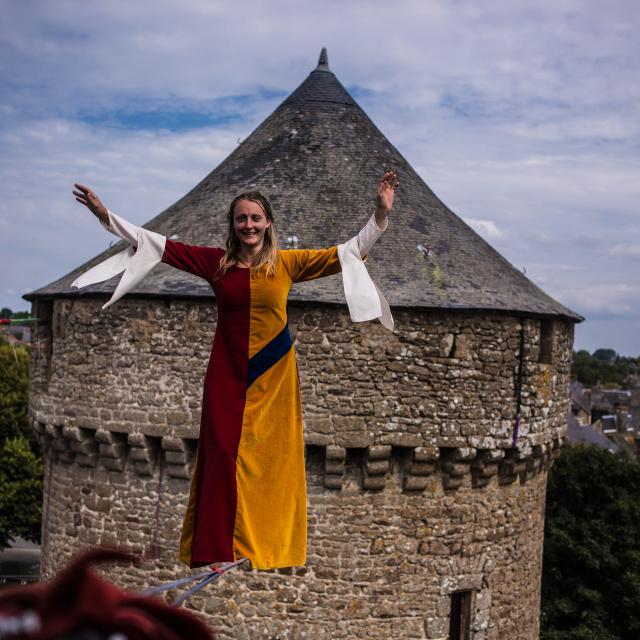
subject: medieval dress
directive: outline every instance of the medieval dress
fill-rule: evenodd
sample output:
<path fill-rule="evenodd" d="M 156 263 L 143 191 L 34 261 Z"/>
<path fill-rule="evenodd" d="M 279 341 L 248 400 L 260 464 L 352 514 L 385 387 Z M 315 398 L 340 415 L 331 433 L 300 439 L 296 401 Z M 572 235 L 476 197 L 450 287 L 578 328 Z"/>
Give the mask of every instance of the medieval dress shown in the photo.
<path fill-rule="evenodd" d="M 391 330 L 393 323 L 387 302 L 369 277 L 362 260 L 382 232 L 373 215 L 358 235 L 343 245 L 318 250 L 306 249 L 278 250 L 275 275 L 267 275 L 265 269 L 254 275 L 249 268 L 230 267 L 222 278 L 216 275 L 224 249 L 188 245 L 135 226 L 110 211 L 108 230 L 129 242 L 130 247 L 85 273 L 72 284 L 81 288 L 125 271 L 107 307 L 136 285 L 160 261 L 205 279 L 215 292 L 218 310 L 217 324 L 204 384 L 199 444 L 180 544 L 180 559 L 192 568 L 247 557 L 254 568 L 265 569 L 304 565 L 306 558 L 306 490 L 301 402 L 295 354 L 287 323 L 286 304 L 292 284 L 342 272 L 345 295 L 353 321 L 378 319 Z"/>

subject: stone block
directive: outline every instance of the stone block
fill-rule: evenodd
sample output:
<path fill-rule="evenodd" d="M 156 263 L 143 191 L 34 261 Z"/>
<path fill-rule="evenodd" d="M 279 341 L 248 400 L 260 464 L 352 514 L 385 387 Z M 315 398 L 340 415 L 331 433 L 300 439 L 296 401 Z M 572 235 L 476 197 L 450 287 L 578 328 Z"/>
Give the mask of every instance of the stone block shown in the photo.
<path fill-rule="evenodd" d="M 130 450 L 130 457 L 133 461 L 140 462 L 150 462 L 153 457 L 152 453 L 149 449 L 140 447 L 132 447 Z"/>
<path fill-rule="evenodd" d="M 76 453 L 90 455 L 96 454 L 98 450 L 98 446 L 96 442 L 92 440 L 74 441 L 76 440 L 70 442 L 70 449 Z"/>
<path fill-rule="evenodd" d="M 326 458 L 335 461 L 344 461 L 346 458 L 346 450 L 344 447 L 336 446 L 326 446 Z"/>
<path fill-rule="evenodd" d="M 345 447 L 335 446 L 328 446 L 325 450 L 325 473 L 324 486 L 329 489 L 341 489 L 345 471 L 346 451 Z"/>
<path fill-rule="evenodd" d="M 95 433 L 95 440 L 100 444 L 107 445 L 113 443 L 114 439 L 112 432 L 104 429 L 98 429 Z"/>
<path fill-rule="evenodd" d="M 185 452 L 185 441 L 181 438 L 167 436 L 163 436 L 161 440 L 161 448 L 166 451 L 181 452 Z"/>
<path fill-rule="evenodd" d="M 138 475 L 145 476 L 153 476 L 154 465 L 149 462 L 140 462 L 136 461 L 134 466 L 135 470 Z"/>
<path fill-rule="evenodd" d="M 123 471 L 125 466 L 125 462 L 124 458 L 114 458 L 109 457 L 105 458 L 101 458 L 101 463 L 104 468 L 110 471 Z"/>
<path fill-rule="evenodd" d="M 366 470 L 369 475 L 382 475 L 386 474 L 389 470 L 390 465 L 389 460 L 368 460 L 366 464 Z"/>
<path fill-rule="evenodd" d="M 404 491 L 409 492 L 415 491 L 417 492 L 425 490 L 429 483 L 429 478 L 424 476 L 406 475 L 403 480 L 403 487 Z"/>
<path fill-rule="evenodd" d="M 165 459 L 168 464 L 177 465 L 185 465 L 187 462 L 187 453 L 183 451 L 177 451 L 174 450 L 170 451 L 165 451 Z"/>
<path fill-rule="evenodd" d="M 367 460 L 383 460 L 388 461 L 391 454 L 392 447 L 388 445 L 373 445 L 367 448 Z"/>
<path fill-rule="evenodd" d="M 325 473 L 332 475 L 342 475 L 345 471 L 346 466 L 344 461 L 340 461 L 328 459 L 326 459 L 325 464 Z"/>
<path fill-rule="evenodd" d="M 127 444 L 113 442 L 109 444 L 100 444 L 98 448 L 98 452 L 101 457 L 106 458 L 125 458 L 127 450 Z"/>
<path fill-rule="evenodd" d="M 72 426 L 64 426 L 62 429 L 62 436 L 66 439 L 70 441 L 80 442 L 87 439 L 87 436 L 84 435 L 78 427 Z"/>
<path fill-rule="evenodd" d="M 408 474 L 415 476 L 428 476 L 434 473 L 436 469 L 436 462 L 419 462 L 415 461 L 411 463 Z"/>
<path fill-rule="evenodd" d="M 79 466 L 88 467 L 96 467 L 98 462 L 98 455 L 95 453 L 87 453 L 85 454 L 81 453 L 76 455 L 75 461 Z"/>
<path fill-rule="evenodd" d="M 167 464 L 166 469 L 168 476 L 176 478 L 187 479 L 191 479 L 191 474 L 189 466 L 185 464 Z"/>

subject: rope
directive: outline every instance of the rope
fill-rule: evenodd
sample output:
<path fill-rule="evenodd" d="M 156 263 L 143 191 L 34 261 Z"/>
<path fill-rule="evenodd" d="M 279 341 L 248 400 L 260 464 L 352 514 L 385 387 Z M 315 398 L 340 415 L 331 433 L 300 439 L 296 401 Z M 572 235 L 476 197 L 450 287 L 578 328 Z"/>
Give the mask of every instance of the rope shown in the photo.
<path fill-rule="evenodd" d="M 248 561 L 247 557 L 233 562 L 224 563 L 217 567 L 212 567 L 208 570 L 194 575 L 181 578 L 159 585 L 151 587 L 141 592 L 141 595 L 146 596 L 156 595 L 174 588 L 189 584 L 195 581 L 196 583 L 175 600 L 173 601 L 172 606 L 177 607 L 208 584 L 219 578 L 226 573 L 240 566 Z"/>

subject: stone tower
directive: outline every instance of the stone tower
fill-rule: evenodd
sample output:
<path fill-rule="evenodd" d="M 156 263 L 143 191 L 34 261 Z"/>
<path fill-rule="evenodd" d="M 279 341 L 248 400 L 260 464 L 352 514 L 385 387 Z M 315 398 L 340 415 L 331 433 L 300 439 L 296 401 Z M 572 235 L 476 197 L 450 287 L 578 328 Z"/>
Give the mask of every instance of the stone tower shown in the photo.
<path fill-rule="evenodd" d="M 356 233 L 373 207 L 372 192 L 383 170 L 395 169 L 402 181 L 389 228 L 369 258 L 369 270 L 393 307 L 398 330 L 393 335 L 377 324 L 352 325 L 344 304 L 339 276 L 303 285 L 292 292 L 288 321 L 298 354 L 303 401 L 309 498 L 309 550 L 307 567 L 273 572 L 240 571 L 189 602 L 209 619 L 221 638 L 456 638 L 457 626 L 469 624 L 472 639 L 538 638 L 546 473 L 564 438 L 574 323 L 581 319 L 526 279 L 440 201 L 365 114 L 330 71 L 324 50 L 316 69 L 231 155 L 190 192 L 144 226 L 193 244 L 222 245 L 225 231 L 224 214 L 234 194 L 250 188 L 265 191 L 272 201 L 283 246 L 320 247 L 345 241 Z M 134 292 L 104 312 L 99 309 L 115 286 L 113 281 L 78 292 L 69 285 L 79 273 L 123 248 L 119 244 L 61 279 L 28 295 L 40 320 L 32 356 L 30 416 L 46 455 L 43 554 L 43 574 L 48 577 L 79 548 L 99 543 L 118 544 L 149 557 L 141 567 L 110 568 L 110 577 L 130 588 L 141 588 L 186 573 L 177 563 L 177 544 L 198 430 L 202 379 L 216 322 L 215 301 L 207 283 L 161 264 Z M 512 439 L 518 406 L 521 415 L 517 447 Z"/>

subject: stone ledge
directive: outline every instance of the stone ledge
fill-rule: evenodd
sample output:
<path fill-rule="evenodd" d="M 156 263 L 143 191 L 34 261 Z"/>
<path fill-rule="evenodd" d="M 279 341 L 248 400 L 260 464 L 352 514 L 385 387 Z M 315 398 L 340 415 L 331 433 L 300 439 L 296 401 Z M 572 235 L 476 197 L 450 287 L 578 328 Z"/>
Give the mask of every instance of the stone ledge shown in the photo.
<path fill-rule="evenodd" d="M 324 488 L 331 491 L 342 491 L 345 477 L 357 468 L 356 477 L 352 479 L 362 492 L 382 492 L 395 480 L 405 493 L 424 493 L 433 483 L 432 479 L 439 478 L 443 491 L 454 491 L 464 486 L 481 489 L 496 479 L 499 485 L 508 485 L 516 482 L 525 483 L 539 473 L 549 469 L 566 443 L 566 438 L 558 437 L 546 443 L 523 449 L 477 449 L 469 447 L 401 446 L 378 444 L 362 448 L 351 448 L 332 445 L 325 446 L 311 445 L 325 452 L 322 470 Z M 187 480 L 191 478 L 198 439 L 150 436 L 143 433 L 125 433 L 106 430 L 53 425 L 32 421 L 32 427 L 44 449 L 49 451 L 55 461 L 87 467 L 101 467 L 112 472 L 123 472 L 128 464 L 140 476 L 153 476 L 161 463 L 169 477 Z"/>

